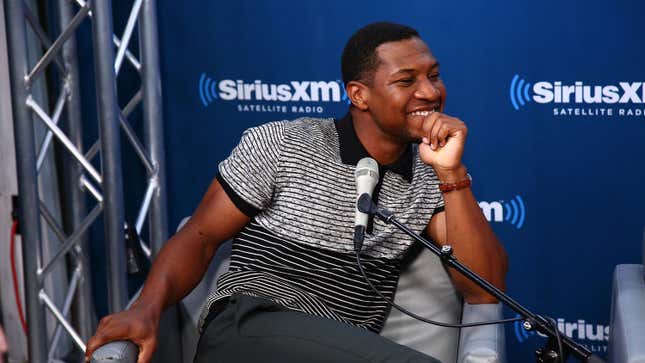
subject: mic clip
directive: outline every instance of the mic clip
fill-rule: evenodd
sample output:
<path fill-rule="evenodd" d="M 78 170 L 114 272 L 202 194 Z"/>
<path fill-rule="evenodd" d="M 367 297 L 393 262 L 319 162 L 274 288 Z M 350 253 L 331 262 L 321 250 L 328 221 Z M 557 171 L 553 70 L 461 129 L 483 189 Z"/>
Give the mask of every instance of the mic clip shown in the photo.
<path fill-rule="evenodd" d="M 372 200 L 371 196 L 367 193 L 362 193 L 357 202 L 357 209 L 361 212 L 370 215 L 374 214 L 374 208 L 376 208 Z M 366 226 L 360 225 L 356 225 L 354 233 L 354 247 L 356 252 L 360 253 L 364 239 L 365 234 L 366 230 Z"/>
<path fill-rule="evenodd" d="M 379 209 L 375 203 L 372 200 L 370 195 L 364 192 L 359 198 L 357 202 L 357 207 L 360 212 L 365 213 L 371 215 L 376 215 L 380 219 L 389 224 L 394 217 L 394 213 L 387 209 Z"/>
<path fill-rule="evenodd" d="M 376 205 L 373 202 L 371 196 L 367 193 L 363 193 L 359 198 L 357 202 L 357 207 L 360 212 L 372 215 L 377 211 Z"/>

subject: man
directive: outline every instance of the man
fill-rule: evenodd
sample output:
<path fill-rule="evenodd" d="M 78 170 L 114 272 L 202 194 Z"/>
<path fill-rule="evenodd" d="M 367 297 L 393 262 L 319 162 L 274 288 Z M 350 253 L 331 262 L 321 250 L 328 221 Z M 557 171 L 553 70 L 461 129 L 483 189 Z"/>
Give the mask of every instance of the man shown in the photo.
<path fill-rule="evenodd" d="M 349 114 L 340 121 L 306 118 L 288 122 L 274 122 L 247 130 L 230 157 L 220 164 L 219 173 L 188 223 L 169 240 L 157 256 L 140 297 L 130 309 L 103 319 L 94 337 L 88 343 L 87 355 L 109 340 L 129 339 L 140 347 L 139 363 L 148 362 L 155 347 L 157 323 L 164 308 L 179 301 L 199 282 L 220 242 L 235 236 L 230 270 L 218 280 L 218 291 L 209 298 L 195 362 L 225 361 L 248 362 L 275 360 L 292 362 L 437 362 L 432 358 L 377 336 L 390 307 L 370 289 L 356 268 L 352 241 L 355 198 L 354 171 L 357 160 L 369 155 L 379 163 L 380 179 L 373 198 L 394 212 L 399 220 L 442 245 L 449 241 L 457 258 L 498 287 L 503 288 L 507 259 L 470 190 L 470 179 L 461 161 L 468 128 L 461 121 L 443 113 L 446 91 L 439 75 L 439 64 L 414 29 L 393 23 L 374 23 L 353 34 L 342 54 L 342 72 L 351 105 Z M 372 219 L 362 250 L 363 265 L 369 278 L 382 293 L 393 298 L 402 259 L 414 241 L 391 226 Z M 495 302 L 492 297 L 456 273 L 451 274 L 455 287 L 470 304 Z"/>

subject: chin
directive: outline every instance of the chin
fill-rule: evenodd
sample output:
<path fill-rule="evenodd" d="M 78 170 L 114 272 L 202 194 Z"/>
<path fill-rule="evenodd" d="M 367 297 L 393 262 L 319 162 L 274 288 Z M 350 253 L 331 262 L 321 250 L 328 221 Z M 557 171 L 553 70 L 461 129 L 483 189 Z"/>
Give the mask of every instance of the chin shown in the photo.
<path fill-rule="evenodd" d="M 417 144 L 422 142 L 422 138 L 423 137 L 414 135 L 408 134 L 404 135 L 401 135 L 400 138 L 399 138 L 402 143 L 417 143 Z"/>

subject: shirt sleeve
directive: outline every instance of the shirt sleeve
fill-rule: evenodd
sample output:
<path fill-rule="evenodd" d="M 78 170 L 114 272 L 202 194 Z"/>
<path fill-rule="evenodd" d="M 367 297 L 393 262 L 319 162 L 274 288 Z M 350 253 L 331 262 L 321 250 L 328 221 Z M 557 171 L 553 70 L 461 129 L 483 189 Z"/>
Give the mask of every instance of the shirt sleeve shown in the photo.
<path fill-rule="evenodd" d="M 238 209 L 248 216 L 253 217 L 270 204 L 275 186 L 276 175 L 283 144 L 284 132 L 284 121 L 280 122 L 275 122 L 248 129 L 243 133 L 241 140 L 228 157 L 219 164 L 217 179 Z"/>
<path fill-rule="evenodd" d="M 436 173 L 432 167 L 430 167 L 431 177 L 432 182 L 430 184 L 430 194 L 438 198 L 436 202 L 432 216 L 441 212 L 445 211 L 445 203 L 443 195 L 439 188 L 440 181 Z"/>
<path fill-rule="evenodd" d="M 439 191 L 439 199 L 435 206 L 434 210 L 432 214 L 434 217 L 434 215 L 439 213 L 445 211 L 445 203 L 443 198 L 443 194 Z M 438 191 L 438 186 L 437 189 Z"/>

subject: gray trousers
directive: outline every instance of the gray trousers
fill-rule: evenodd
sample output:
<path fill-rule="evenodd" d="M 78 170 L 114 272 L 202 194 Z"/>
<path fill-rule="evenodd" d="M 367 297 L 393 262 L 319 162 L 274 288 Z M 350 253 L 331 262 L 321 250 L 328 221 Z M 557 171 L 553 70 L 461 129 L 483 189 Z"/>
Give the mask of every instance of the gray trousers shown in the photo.
<path fill-rule="evenodd" d="M 235 294 L 215 316 L 212 312 L 198 344 L 195 363 L 258 363 L 262 362 L 301 363 L 345 362 L 358 363 L 399 363 L 407 362 L 439 363 L 436 359 L 388 340 L 372 332 L 350 325 L 284 308 L 264 299 Z"/>

